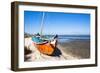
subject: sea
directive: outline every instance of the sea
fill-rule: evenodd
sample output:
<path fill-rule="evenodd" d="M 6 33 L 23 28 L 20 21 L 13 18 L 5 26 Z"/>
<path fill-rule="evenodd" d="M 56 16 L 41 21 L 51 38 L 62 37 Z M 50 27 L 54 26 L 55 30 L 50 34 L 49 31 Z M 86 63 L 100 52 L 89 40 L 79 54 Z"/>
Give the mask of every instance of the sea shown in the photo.
<path fill-rule="evenodd" d="M 67 42 L 75 40 L 90 40 L 90 35 L 58 35 L 58 41 L 61 42 Z M 55 35 L 48 35 L 49 37 L 53 37 Z"/>

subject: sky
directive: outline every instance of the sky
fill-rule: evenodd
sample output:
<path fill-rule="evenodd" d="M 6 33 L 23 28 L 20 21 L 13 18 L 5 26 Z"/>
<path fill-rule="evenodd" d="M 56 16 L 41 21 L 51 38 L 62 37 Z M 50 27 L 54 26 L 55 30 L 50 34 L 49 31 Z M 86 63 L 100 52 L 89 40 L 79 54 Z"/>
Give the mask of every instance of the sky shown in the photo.
<path fill-rule="evenodd" d="M 53 34 L 64 35 L 89 35 L 90 33 L 90 14 L 76 13 L 71 13 L 55 12 L 44 12 L 45 15 L 44 16 L 43 30 L 43 34 L 50 34 L 55 35 Z M 43 14 L 43 12 L 29 11 L 24 11 L 24 32 L 32 34 L 40 33 L 41 25 L 42 18 Z"/>

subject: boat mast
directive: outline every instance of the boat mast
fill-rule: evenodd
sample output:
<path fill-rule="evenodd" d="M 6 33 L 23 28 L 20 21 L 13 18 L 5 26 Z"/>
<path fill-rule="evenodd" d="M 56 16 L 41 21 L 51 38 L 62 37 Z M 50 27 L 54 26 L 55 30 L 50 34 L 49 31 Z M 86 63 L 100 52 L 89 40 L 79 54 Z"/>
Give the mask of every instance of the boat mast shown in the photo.
<path fill-rule="evenodd" d="M 44 19 L 45 13 L 43 12 L 41 23 L 40 31 L 40 35 L 44 34 L 43 33 L 43 29 Z"/>

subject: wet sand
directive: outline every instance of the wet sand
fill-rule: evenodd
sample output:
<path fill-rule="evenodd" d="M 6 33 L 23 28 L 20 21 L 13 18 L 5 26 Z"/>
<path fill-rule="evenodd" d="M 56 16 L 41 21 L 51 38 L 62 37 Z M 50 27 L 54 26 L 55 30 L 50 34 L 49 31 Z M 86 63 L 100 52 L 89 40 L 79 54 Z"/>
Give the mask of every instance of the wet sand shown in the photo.
<path fill-rule="evenodd" d="M 83 59 L 90 58 L 90 41 L 88 40 L 72 40 L 74 41 L 66 42 L 60 42 L 58 43 L 58 47 L 62 49 L 65 53 L 73 56 L 74 57 L 78 57 L 76 58 Z"/>

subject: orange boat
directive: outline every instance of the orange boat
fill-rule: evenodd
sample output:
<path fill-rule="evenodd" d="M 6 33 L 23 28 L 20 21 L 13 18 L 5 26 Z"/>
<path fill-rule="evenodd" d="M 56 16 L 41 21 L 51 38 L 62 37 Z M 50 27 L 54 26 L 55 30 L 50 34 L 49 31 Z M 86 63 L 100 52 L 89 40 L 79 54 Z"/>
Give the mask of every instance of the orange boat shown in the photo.
<path fill-rule="evenodd" d="M 47 55 L 53 55 L 53 52 L 55 54 L 60 53 L 60 50 L 57 50 L 56 44 L 57 46 L 57 40 L 58 36 L 56 35 L 54 38 L 52 42 L 49 38 L 45 38 L 45 40 L 42 36 L 43 27 L 43 23 L 45 14 L 43 11 L 43 14 L 41 24 L 41 31 L 39 35 L 39 33 L 33 36 L 32 39 L 34 45 L 35 43 L 35 45 L 40 52 Z M 55 51 L 55 49 L 56 49 L 56 50 Z"/>
<path fill-rule="evenodd" d="M 55 38 L 54 40 L 50 42 L 41 40 L 41 39 L 35 37 L 35 41 L 33 38 L 33 44 L 35 44 L 35 45 L 40 52 L 47 55 L 52 55 L 56 47 L 57 40 Z M 38 40 L 39 40 L 39 42 L 34 42 Z"/>
<path fill-rule="evenodd" d="M 51 55 L 54 51 L 54 46 L 52 44 L 48 43 L 44 44 L 37 44 L 37 47 L 40 52 L 44 54 Z"/>

